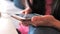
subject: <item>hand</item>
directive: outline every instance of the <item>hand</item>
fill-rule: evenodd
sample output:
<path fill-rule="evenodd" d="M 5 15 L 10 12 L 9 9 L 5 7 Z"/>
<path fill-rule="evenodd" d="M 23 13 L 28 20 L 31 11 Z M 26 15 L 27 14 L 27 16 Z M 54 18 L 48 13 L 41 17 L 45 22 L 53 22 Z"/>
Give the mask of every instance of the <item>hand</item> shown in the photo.
<path fill-rule="evenodd" d="M 24 14 L 28 14 L 32 11 L 31 10 L 29 7 L 27 8 L 20 13 Z M 21 21 L 23 25 L 27 25 L 25 26 L 29 25 L 30 21 Z"/>
<path fill-rule="evenodd" d="M 32 17 L 31 22 L 32 20 L 32 25 L 37 26 L 53 26 L 53 22 L 56 20 L 53 16 L 49 15 L 46 15 L 42 16 L 36 16 Z"/>
<path fill-rule="evenodd" d="M 25 9 L 20 13 L 24 14 L 28 14 L 32 11 L 31 10 L 29 7 Z"/>

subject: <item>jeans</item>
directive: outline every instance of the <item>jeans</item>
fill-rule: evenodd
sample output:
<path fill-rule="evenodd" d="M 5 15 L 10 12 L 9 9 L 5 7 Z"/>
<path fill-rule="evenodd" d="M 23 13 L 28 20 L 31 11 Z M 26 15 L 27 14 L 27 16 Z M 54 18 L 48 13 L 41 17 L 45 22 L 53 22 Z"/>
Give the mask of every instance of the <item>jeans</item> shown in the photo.
<path fill-rule="evenodd" d="M 29 28 L 29 33 L 27 34 L 60 34 L 60 30 L 59 32 L 58 30 L 51 27 L 35 27 L 30 25 Z"/>
<path fill-rule="evenodd" d="M 19 9 L 24 9 L 24 5 L 23 7 L 21 0 L 13 0 L 14 3 L 16 7 L 21 8 Z"/>

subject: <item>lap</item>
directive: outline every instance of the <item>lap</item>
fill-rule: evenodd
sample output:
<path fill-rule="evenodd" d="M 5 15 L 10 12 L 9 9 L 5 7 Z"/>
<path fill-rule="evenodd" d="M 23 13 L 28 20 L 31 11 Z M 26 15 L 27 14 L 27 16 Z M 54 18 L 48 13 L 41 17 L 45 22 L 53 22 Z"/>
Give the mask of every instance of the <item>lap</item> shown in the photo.
<path fill-rule="evenodd" d="M 30 26 L 29 33 L 30 34 L 60 34 L 60 32 L 57 30 L 53 28 L 45 27 L 36 27 Z"/>

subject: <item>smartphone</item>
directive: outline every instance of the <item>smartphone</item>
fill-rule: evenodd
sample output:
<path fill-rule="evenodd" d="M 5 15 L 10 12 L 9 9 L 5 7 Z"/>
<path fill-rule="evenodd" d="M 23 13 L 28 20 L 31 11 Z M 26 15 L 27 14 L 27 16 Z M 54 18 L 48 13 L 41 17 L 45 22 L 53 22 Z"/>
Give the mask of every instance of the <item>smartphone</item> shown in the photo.
<path fill-rule="evenodd" d="M 22 18 L 20 19 L 24 21 L 29 20 L 27 21 L 32 20 L 30 19 L 34 16 L 38 16 L 40 14 L 26 14 L 28 15 L 22 14 L 15 14 L 20 18 Z"/>

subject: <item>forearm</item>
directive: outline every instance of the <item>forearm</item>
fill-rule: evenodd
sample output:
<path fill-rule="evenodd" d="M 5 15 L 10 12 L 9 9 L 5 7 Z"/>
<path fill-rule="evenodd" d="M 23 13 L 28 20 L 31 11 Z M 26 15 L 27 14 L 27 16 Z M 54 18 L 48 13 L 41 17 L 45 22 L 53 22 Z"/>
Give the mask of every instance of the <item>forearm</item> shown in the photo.
<path fill-rule="evenodd" d="M 25 6 L 26 8 L 29 7 L 29 4 L 27 0 L 25 0 Z M 31 4 L 32 4 L 32 0 L 29 0 Z"/>
<path fill-rule="evenodd" d="M 53 27 L 54 27 L 60 30 L 60 21 L 56 20 L 57 21 L 53 22 Z"/>
<path fill-rule="evenodd" d="M 25 7 L 26 3 L 25 5 L 25 0 L 21 0 L 23 6 Z"/>
<path fill-rule="evenodd" d="M 25 8 L 29 7 L 28 2 L 27 4 L 27 0 L 22 0 L 22 4 Z"/>

